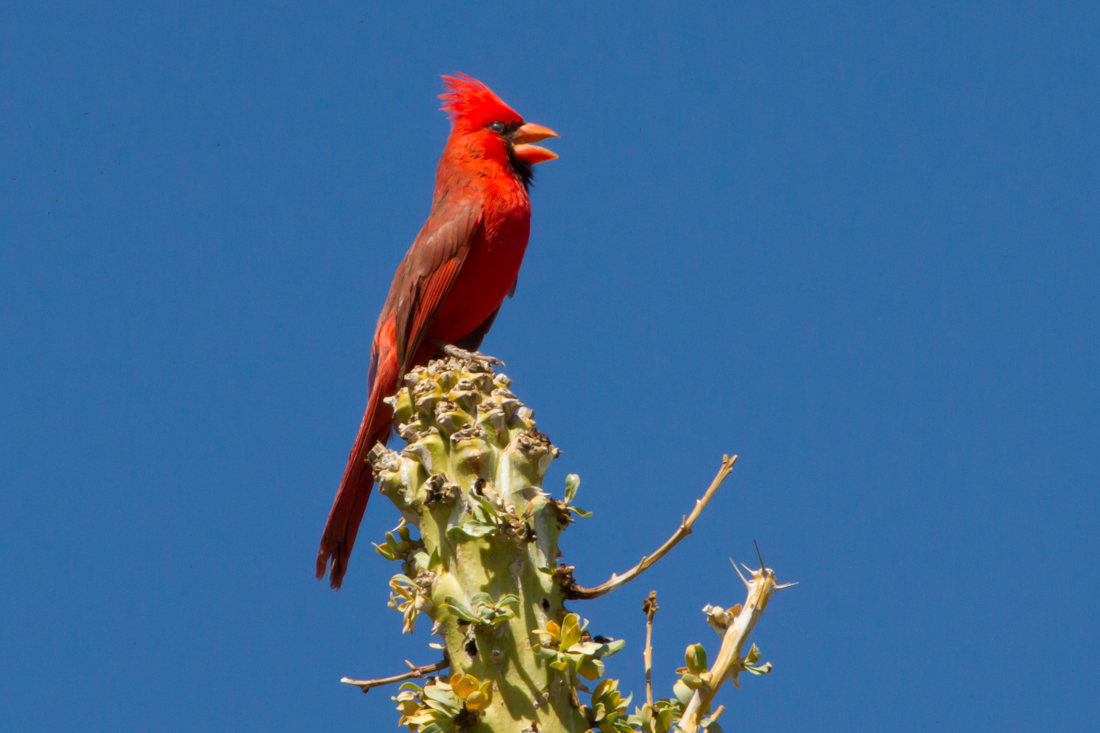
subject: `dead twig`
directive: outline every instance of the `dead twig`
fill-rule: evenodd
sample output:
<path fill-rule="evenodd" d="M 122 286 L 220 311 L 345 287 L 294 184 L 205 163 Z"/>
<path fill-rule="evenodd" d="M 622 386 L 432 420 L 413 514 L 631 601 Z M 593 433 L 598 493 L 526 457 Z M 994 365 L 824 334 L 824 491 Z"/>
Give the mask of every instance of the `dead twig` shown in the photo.
<path fill-rule="evenodd" d="M 411 679 L 420 678 L 427 674 L 449 668 L 449 662 L 446 658 L 435 664 L 419 667 L 406 660 L 406 664 L 411 668 L 409 672 L 390 677 L 371 680 L 355 680 L 345 677 L 339 680 L 343 683 L 360 687 L 365 694 L 372 688 L 401 682 Z"/>
<path fill-rule="evenodd" d="M 613 575 L 610 580 L 594 588 L 585 588 L 575 584 L 566 591 L 569 598 L 577 600 L 597 598 L 623 585 L 638 576 L 664 556 L 683 539 L 692 533 L 692 526 L 724 480 L 728 476 L 737 460 L 737 456 L 728 457 L 724 455 L 722 466 L 701 499 L 697 500 L 694 510 L 687 517 L 683 518 L 682 523 L 672 537 L 650 556 L 643 557 L 640 563 L 622 575 Z"/>
<path fill-rule="evenodd" d="M 643 612 L 647 615 L 646 638 L 644 653 L 646 696 L 647 703 L 652 707 L 653 701 L 651 676 L 652 660 L 652 632 L 654 615 L 659 608 L 657 604 L 657 594 L 655 590 L 650 592 L 647 598 L 643 603 Z"/>

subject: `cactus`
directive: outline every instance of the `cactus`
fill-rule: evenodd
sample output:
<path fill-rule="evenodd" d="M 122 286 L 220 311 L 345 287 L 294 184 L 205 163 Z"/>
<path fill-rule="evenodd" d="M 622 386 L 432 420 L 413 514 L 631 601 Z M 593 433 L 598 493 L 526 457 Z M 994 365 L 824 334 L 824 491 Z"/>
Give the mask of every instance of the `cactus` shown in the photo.
<path fill-rule="evenodd" d="M 559 535 L 579 516 L 589 515 L 572 504 L 580 482 L 574 474 L 567 478 L 564 499 L 553 499 L 541 486 L 547 467 L 560 453 L 537 428 L 532 412 L 510 392 L 511 381 L 484 363 L 450 358 L 412 369 L 392 399 L 396 432 L 409 444 L 400 453 L 377 445 L 369 454 L 380 493 L 394 503 L 403 519 L 376 549 L 384 558 L 401 563 L 401 571 L 392 578 L 390 606 L 402 614 L 403 632 L 412 633 L 423 616 L 442 641 L 443 661 L 395 677 L 368 681 L 342 680 L 366 691 L 378 685 L 405 680 L 395 699 L 403 724 L 415 733 L 478 731 L 559 733 L 591 731 L 667 731 L 688 711 L 685 724 L 717 731 L 716 716 L 704 718 L 720 682 L 742 669 L 762 673 L 731 654 L 724 643 L 722 679 L 709 679 L 701 646 L 690 660 L 677 691 L 681 699 L 661 700 L 626 714 L 630 699 L 619 694 L 617 681 L 604 678 L 604 660 L 622 649 L 623 642 L 589 635 L 581 618 L 564 607 L 566 600 L 597 597 L 637 575 L 680 541 L 733 464 L 728 458 L 707 494 L 671 541 L 635 569 L 594 590 L 580 588 L 572 578 L 573 568 L 557 564 Z M 735 627 L 736 606 L 719 618 L 723 629 Z M 411 680 L 449 668 L 446 674 L 427 678 L 422 686 Z M 768 595 L 777 587 L 772 573 Z M 586 705 L 581 693 L 591 693 Z"/>

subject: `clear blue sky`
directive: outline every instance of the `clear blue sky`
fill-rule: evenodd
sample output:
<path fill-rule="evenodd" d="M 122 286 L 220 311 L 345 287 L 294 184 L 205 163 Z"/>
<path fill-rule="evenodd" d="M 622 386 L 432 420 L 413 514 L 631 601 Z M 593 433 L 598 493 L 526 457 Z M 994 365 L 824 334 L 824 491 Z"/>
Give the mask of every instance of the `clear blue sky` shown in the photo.
<path fill-rule="evenodd" d="M 626 569 L 670 534 L 728 452 L 742 459 L 692 537 L 652 571 L 612 597 L 574 606 L 598 632 L 628 639 L 608 672 L 642 694 L 643 597 L 658 588 L 656 687 L 666 695 L 688 642 L 718 645 L 699 608 L 741 600 L 728 557 L 751 563 L 754 537 L 782 580 L 802 581 L 775 599 L 754 637 L 776 672 L 720 694 L 738 725 L 777 731 L 1081 731 L 1099 726 L 1100 484 L 1100 10 L 1095 3 L 717 3 L 713 5 L 510 3 L 441 9 L 439 3 L 99 3 L 23 3 L 0 9 L 0 711 L 4 731 L 394 730 L 390 690 L 364 696 L 338 679 L 383 675 L 436 659 L 424 629 L 410 639 L 385 604 L 392 567 L 367 545 L 397 521 L 392 505 L 372 501 L 343 591 L 336 595 L 311 575 L 319 536 L 363 409 L 369 337 L 394 269 L 428 212 L 436 162 L 448 129 L 438 108 L 439 74 L 463 70 L 485 81 L 523 115 L 560 132 L 559 160 L 538 167 L 530 248 L 515 293 L 486 342 L 563 454 L 546 481 L 558 493 L 568 471 L 582 475 L 581 504 L 597 515 L 571 528 L 563 545 L 583 584 Z"/>

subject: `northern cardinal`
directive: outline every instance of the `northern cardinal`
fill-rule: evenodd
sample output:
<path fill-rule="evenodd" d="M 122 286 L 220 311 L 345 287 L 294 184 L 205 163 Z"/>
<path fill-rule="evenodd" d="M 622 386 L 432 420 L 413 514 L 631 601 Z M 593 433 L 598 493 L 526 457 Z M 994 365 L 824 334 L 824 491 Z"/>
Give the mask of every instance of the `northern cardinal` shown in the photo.
<path fill-rule="evenodd" d="M 373 488 L 373 473 L 365 456 L 375 444 L 389 439 L 393 412 L 382 399 L 394 395 L 405 373 L 441 353 L 493 360 L 476 352 L 495 318 L 505 296 L 513 293 L 529 237 L 532 166 L 558 156 L 532 143 L 558 135 L 550 129 L 527 122 L 482 83 L 466 75 L 443 76 L 446 93 L 439 96 L 453 124 L 437 169 L 434 197 L 430 215 L 397 270 L 374 334 L 368 378 L 368 403 L 321 540 L 316 563 L 316 576 L 323 579 L 331 557 L 330 584 L 335 590 L 341 586 L 359 526 Z"/>

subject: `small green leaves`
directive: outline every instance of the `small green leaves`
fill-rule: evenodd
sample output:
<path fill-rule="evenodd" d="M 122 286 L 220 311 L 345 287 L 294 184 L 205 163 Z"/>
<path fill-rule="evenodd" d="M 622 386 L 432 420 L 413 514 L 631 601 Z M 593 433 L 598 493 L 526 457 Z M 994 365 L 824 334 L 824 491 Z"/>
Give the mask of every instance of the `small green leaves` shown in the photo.
<path fill-rule="evenodd" d="M 499 532 L 502 527 L 509 523 L 509 517 L 494 506 L 491 501 L 481 496 L 472 493 L 469 497 L 470 501 L 470 514 L 472 518 L 447 530 L 447 536 L 454 541 L 460 541 L 464 538 L 481 538 Z"/>
<path fill-rule="evenodd" d="M 520 600 L 518 596 L 511 594 L 505 594 L 495 604 L 488 593 L 481 592 L 473 595 L 468 605 L 450 595 L 439 608 L 447 610 L 461 621 L 482 626 L 491 626 L 508 620 L 514 617 L 514 613 L 510 606 L 517 606 Z"/>
<path fill-rule="evenodd" d="M 613 655 L 622 649 L 625 644 L 624 640 L 610 640 L 594 641 L 583 632 L 588 621 L 582 621 L 577 614 L 571 613 L 566 615 L 560 626 L 556 622 L 548 621 L 544 629 L 535 631 L 541 638 L 541 644 L 534 648 L 536 656 L 548 660 L 551 668 L 563 673 L 573 686 L 583 689 L 576 675 L 588 680 L 595 680 L 603 675 L 604 669 L 602 658 Z"/>
<path fill-rule="evenodd" d="M 427 587 L 429 576 L 425 577 L 421 582 L 417 582 L 402 574 L 397 574 L 390 580 L 391 596 L 388 606 L 403 613 L 403 633 L 413 633 L 418 615 L 423 611 L 429 611 L 432 607 L 429 591 Z"/>
<path fill-rule="evenodd" d="M 589 723 L 593 729 L 605 733 L 630 733 L 634 730 L 629 721 L 626 711 L 632 696 L 624 699 L 618 689 L 619 680 L 604 679 L 596 687 L 592 693 L 591 706 L 588 713 Z"/>
<path fill-rule="evenodd" d="M 564 500 L 554 500 L 550 502 L 557 510 L 559 521 L 563 527 L 566 526 L 574 521 L 574 515 L 580 517 L 589 518 L 593 514 L 573 505 L 572 504 L 580 485 L 580 477 L 576 474 L 570 474 L 566 477 L 565 496 Z"/>
<path fill-rule="evenodd" d="M 475 520 L 469 520 L 461 524 L 447 529 L 447 535 L 450 539 L 458 541 L 464 537 L 473 539 L 485 537 L 498 531 L 498 527 Z"/>
<path fill-rule="evenodd" d="M 628 723 L 644 733 L 668 733 L 674 724 L 678 722 L 682 716 L 685 704 L 676 699 L 662 699 L 656 701 L 652 706 L 647 703 L 641 709 L 635 708 L 635 714 L 628 718 Z"/>
<path fill-rule="evenodd" d="M 391 532 L 386 532 L 384 545 L 372 543 L 378 553 L 385 558 L 392 561 L 401 560 L 408 560 L 411 555 L 417 551 L 425 548 L 422 539 L 411 540 L 410 535 L 410 528 L 402 525 L 397 531 L 397 537 Z"/>
<path fill-rule="evenodd" d="M 710 674 L 708 670 L 706 651 L 700 644 L 687 646 L 685 653 L 685 660 L 686 666 L 677 669 L 677 673 L 682 674 L 681 678 L 674 686 L 674 692 L 682 701 L 685 695 L 690 700 L 690 694 L 704 685 L 710 683 Z"/>
<path fill-rule="evenodd" d="M 562 508 L 575 515 L 585 518 L 590 518 L 592 513 L 571 505 L 579 488 L 580 482 L 580 477 L 576 474 L 569 474 L 566 478 L 566 482 L 564 506 Z"/>
<path fill-rule="evenodd" d="M 489 680 L 481 681 L 475 676 L 467 674 L 453 674 L 449 680 L 449 684 L 454 694 L 465 706 L 468 710 L 475 711 L 483 709 L 489 704 L 492 694 L 492 686 Z"/>
<path fill-rule="evenodd" d="M 743 658 L 742 663 L 745 670 L 755 675 L 766 675 L 772 671 L 772 664 L 768 661 L 761 665 L 757 664 L 761 657 L 761 653 L 757 646 L 753 644 L 750 649 L 749 653 Z"/>
<path fill-rule="evenodd" d="M 398 704 L 397 709 L 403 715 L 398 725 L 405 725 L 414 733 L 452 733 L 470 728 L 477 720 L 478 713 L 490 704 L 492 696 L 492 683 L 488 680 L 482 681 L 472 675 L 455 673 L 447 680 L 437 679 L 422 688 L 411 682 L 403 684 L 398 695 L 392 698 Z"/>

